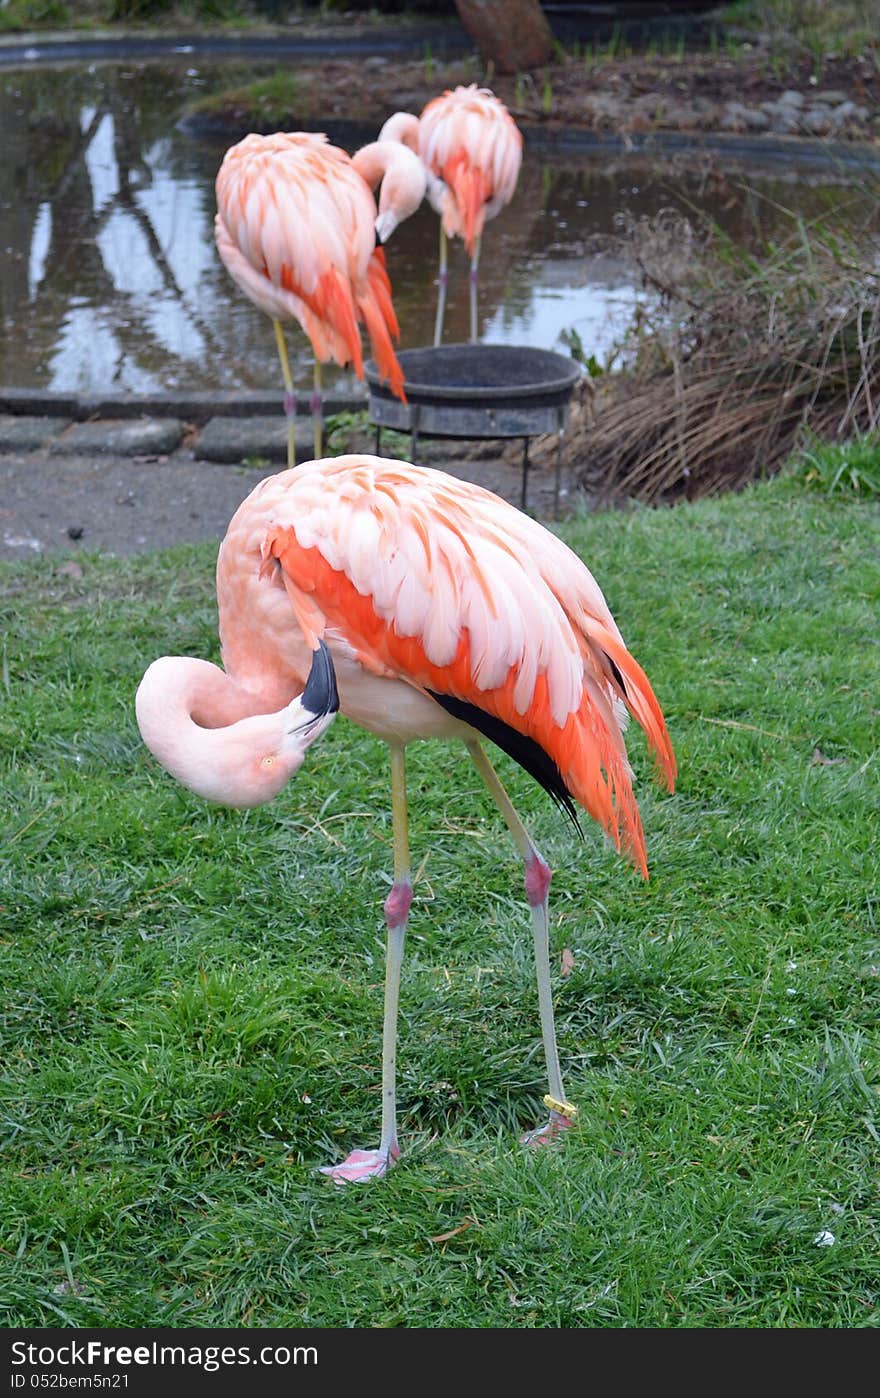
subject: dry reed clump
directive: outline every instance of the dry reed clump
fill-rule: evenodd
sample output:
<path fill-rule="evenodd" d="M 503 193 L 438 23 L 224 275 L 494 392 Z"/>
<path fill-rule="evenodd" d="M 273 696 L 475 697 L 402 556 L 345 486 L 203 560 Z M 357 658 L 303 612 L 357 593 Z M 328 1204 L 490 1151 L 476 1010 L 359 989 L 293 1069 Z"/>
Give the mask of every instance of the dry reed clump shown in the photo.
<path fill-rule="evenodd" d="M 626 340 L 626 370 L 603 378 L 589 413 L 574 414 L 567 450 L 582 489 L 592 495 L 634 498 L 652 503 L 719 492 L 777 472 L 807 430 L 814 439 L 837 441 L 880 428 L 880 243 L 873 233 L 845 241 L 828 226 L 798 224 L 790 240 L 759 257 L 734 248 L 714 230 L 701 238 L 685 217 L 668 212 L 632 226 L 627 237 L 646 286 L 655 293 L 654 309 L 640 309 Z"/>

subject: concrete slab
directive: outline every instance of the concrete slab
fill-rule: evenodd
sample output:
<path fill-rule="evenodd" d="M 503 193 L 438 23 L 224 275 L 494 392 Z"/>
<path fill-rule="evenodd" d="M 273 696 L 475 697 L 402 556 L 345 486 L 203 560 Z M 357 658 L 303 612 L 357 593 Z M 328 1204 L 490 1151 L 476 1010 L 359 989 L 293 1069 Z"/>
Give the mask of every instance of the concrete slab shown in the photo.
<path fill-rule="evenodd" d="M 45 449 L 50 442 L 69 426 L 69 419 L 54 417 L 14 416 L 1 415 L 0 420 L 0 452 L 38 450 Z"/>
<path fill-rule="evenodd" d="M 184 429 L 183 424 L 175 419 L 140 418 L 132 420 L 105 420 L 75 423 L 61 436 L 52 441 L 49 447 L 50 454 L 85 456 L 95 454 L 127 457 L 142 456 L 164 456 L 174 452 L 180 444 Z"/>
<path fill-rule="evenodd" d="M 193 446 L 195 459 L 226 463 L 238 463 L 261 460 L 284 465 L 287 461 L 287 423 L 282 413 L 271 416 L 259 416 L 242 419 L 224 416 L 212 417 L 202 428 Z M 296 461 L 310 460 L 314 454 L 313 426 L 309 417 L 297 418 L 295 429 Z"/>

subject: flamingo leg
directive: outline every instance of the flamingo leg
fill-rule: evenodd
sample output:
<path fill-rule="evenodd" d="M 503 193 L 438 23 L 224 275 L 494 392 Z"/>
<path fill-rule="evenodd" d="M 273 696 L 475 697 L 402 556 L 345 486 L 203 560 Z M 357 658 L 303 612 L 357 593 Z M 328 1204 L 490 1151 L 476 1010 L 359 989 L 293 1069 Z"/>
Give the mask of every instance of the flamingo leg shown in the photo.
<path fill-rule="evenodd" d="M 448 280 L 448 261 L 447 238 L 441 221 L 440 230 L 438 284 L 438 298 L 435 323 L 434 346 L 439 346 L 441 342 L 446 300 Z"/>
<path fill-rule="evenodd" d="M 536 848 L 480 743 L 474 740 L 467 744 L 472 759 L 501 813 L 524 863 L 526 893 L 531 910 L 540 1019 L 547 1070 L 549 1090 L 544 1100 L 550 1111 L 548 1122 L 520 1138 L 524 1144 L 544 1145 L 571 1125 L 576 1111 L 565 1098 L 556 1038 L 550 979 L 549 946 L 549 890 L 552 872 Z"/>
<path fill-rule="evenodd" d="M 322 369 L 320 361 L 316 359 L 314 363 L 314 387 L 310 405 L 313 419 L 314 441 L 314 456 L 316 460 L 322 458 L 323 442 L 323 410 L 322 387 Z"/>
<path fill-rule="evenodd" d="M 288 466 L 292 468 L 295 464 L 295 423 L 297 403 L 282 326 L 278 318 L 273 318 L 273 324 L 285 388 L 284 409 L 287 422 L 288 436 Z"/>
<path fill-rule="evenodd" d="M 412 896 L 410 871 L 406 780 L 405 749 L 403 745 L 391 745 L 391 756 L 394 882 L 384 904 L 387 934 L 382 1055 L 382 1104 L 380 1144 L 377 1150 L 353 1150 L 341 1164 L 319 1168 L 339 1185 L 383 1176 L 400 1155 L 396 1123 L 396 1051 L 399 990 L 405 935 Z"/>
<path fill-rule="evenodd" d="M 478 339 L 477 286 L 481 241 L 481 237 L 476 237 L 474 247 L 474 252 L 471 262 L 469 278 L 470 286 L 470 340 L 473 344 Z"/>

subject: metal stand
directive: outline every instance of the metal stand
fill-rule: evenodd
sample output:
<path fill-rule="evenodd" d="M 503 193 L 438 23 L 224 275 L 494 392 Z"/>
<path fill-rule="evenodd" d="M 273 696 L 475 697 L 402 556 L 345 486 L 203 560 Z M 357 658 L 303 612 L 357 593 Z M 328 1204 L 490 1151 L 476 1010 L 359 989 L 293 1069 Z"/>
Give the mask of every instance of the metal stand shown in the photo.
<path fill-rule="evenodd" d="M 401 351 L 398 358 L 406 383 L 406 402 L 396 398 L 372 361 L 363 366 L 369 389 L 371 417 L 376 426 L 376 452 L 380 452 L 384 428 L 410 433 L 410 457 L 415 462 L 422 437 L 523 441 L 522 478 L 518 493 L 520 509 L 528 508 L 531 440 L 557 435 L 553 508 L 557 519 L 567 496 L 562 477 L 562 434 L 567 425 L 569 405 L 575 385 L 582 376 L 581 367 L 568 357 L 533 346 L 499 345 L 472 343 L 426 346 Z"/>

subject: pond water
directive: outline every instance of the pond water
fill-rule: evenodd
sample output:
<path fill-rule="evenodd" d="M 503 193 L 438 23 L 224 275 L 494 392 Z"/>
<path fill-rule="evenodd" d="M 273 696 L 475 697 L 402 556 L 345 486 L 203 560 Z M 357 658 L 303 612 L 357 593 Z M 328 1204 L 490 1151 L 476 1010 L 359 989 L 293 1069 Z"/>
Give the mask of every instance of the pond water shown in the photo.
<path fill-rule="evenodd" d="M 270 323 L 235 287 L 216 255 L 213 242 L 214 178 L 225 149 L 245 131 L 204 132 L 184 119 L 195 98 L 245 77 L 239 65 L 169 60 L 0 72 L 0 318 L 0 386 L 100 393 L 271 387 L 280 379 Z M 812 168 L 799 174 L 779 162 L 743 174 L 704 152 L 670 158 L 611 150 L 576 153 L 528 143 L 519 185 L 512 204 L 486 228 L 480 284 L 480 337 L 486 341 L 564 349 L 573 332 L 600 363 L 610 355 L 644 290 L 614 244 L 619 219 L 692 204 L 706 210 L 738 238 L 773 232 L 785 207 L 809 217 L 845 197 L 840 170 Z M 387 250 L 403 349 L 432 343 L 438 223 L 427 204 L 396 233 Z M 460 243 L 452 245 L 445 340 L 466 340 L 468 333 L 467 263 Z M 299 328 L 292 327 L 288 338 L 295 372 L 304 386 L 310 379 L 311 351 Z M 375 136 L 373 128 L 338 133 L 327 132 L 350 150 Z M 353 382 L 347 375 L 329 373 L 327 382 L 341 388 Z M 252 62 L 247 77 L 271 70 Z"/>

